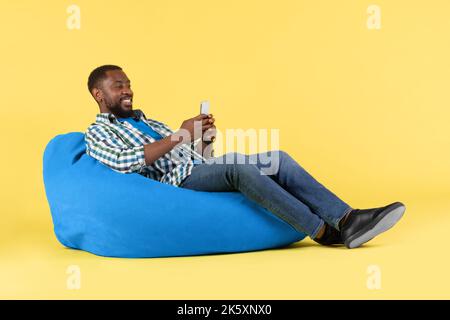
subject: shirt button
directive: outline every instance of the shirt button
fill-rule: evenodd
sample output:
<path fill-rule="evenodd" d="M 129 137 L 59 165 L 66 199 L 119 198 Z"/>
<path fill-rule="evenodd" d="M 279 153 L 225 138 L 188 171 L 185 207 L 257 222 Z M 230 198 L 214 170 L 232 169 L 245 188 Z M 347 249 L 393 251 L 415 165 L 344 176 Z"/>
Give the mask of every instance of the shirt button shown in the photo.
<path fill-rule="evenodd" d="M 182 152 L 179 152 L 179 156 L 182 157 L 184 156 Z"/>

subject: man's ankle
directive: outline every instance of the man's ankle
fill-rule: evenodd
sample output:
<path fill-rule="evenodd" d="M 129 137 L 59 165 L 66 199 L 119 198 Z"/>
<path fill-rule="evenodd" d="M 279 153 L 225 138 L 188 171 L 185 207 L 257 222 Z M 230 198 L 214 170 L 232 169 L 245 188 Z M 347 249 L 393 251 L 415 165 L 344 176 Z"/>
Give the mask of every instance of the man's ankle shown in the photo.
<path fill-rule="evenodd" d="M 326 224 L 324 224 L 317 234 L 315 238 L 314 239 L 320 240 L 323 236 L 325 233 L 326 228 Z"/>
<path fill-rule="evenodd" d="M 344 217 L 342 217 L 338 224 L 339 226 L 339 230 L 342 230 L 342 228 L 350 215 L 353 211 L 353 209 L 351 210 L 344 215 Z"/>

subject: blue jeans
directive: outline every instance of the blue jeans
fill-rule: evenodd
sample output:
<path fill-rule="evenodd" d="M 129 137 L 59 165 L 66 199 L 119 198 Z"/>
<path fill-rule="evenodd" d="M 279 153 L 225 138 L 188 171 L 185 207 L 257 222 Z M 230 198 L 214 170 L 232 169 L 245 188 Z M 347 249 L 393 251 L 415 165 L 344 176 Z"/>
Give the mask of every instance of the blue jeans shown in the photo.
<path fill-rule="evenodd" d="M 317 181 L 287 153 L 279 150 L 262 153 L 247 155 L 236 153 L 229 153 L 219 157 L 208 159 L 206 163 L 196 164 L 191 173 L 180 185 L 180 187 L 199 191 L 220 192 L 239 191 L 248 198 L 276 215 L 299 231 L 305 233 L 314 239 L 325 222 L 339 230 L 339 222 L 352 208 Z"/>

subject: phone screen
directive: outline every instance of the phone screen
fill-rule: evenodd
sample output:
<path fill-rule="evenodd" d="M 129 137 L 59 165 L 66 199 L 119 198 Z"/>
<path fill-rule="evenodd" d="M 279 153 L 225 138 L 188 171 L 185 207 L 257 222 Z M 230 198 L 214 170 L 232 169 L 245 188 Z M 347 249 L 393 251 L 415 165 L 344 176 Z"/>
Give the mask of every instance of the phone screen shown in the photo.
<path fill-rule="evenodd" d="M 203 114 L 209 114 L 209 101 L 202 101 L 201 104 L 200 109 L 200 113 Z"/>

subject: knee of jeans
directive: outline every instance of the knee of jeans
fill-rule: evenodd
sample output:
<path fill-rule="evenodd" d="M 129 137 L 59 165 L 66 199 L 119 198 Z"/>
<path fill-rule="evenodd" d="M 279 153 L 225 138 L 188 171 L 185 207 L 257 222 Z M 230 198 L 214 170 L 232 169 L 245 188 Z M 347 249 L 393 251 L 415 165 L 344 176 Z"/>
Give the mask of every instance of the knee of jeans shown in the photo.
<path fill-rule="evenodd" d="M 272 150 L 265 152 L 259 154 L 260 157 L 265 157 L 273 159 L 276 158 L 280 159 L 286 157 L 290 157 L 288 153 L 282 150 L 281 150 L 275 149 L 277 150 Z"/>
<path fill-rule="evenodd" d="M 278 150 L 278 157 L 281 163 L 281 161 L 283 161 L 287 160 L 291 161 L 295 161 L 292 157 L 288 152 L 282 150 Z"/>
<path fill-rule="evenodd" d="M 278 151 L 275 151 L 279 153 L 279 157 L 282 158 L 286 157 L 290 157 L 290 156 L 286 151 L 282 150 L 276 150 Z"/>
<path fill-rule="evenodd" d="M 281 166 L 283 166 L 287 165 L 293 161 L 292 157 L 286 152 L 282 150 L 272 150 L 270 154 L 271 158 L 270 159 L 270 166 L 268 166 L 265 170 L 266 174 L 271 175 L 276 174 Z"/>
<path fill-rule="evenodd" d="M 285 158 L 290 158 L 290 155 L 286 152 L 282 150 L 272 150 L 265 153 L 261 153 L 260 155 L 262 159 L 266 159 L 265 162 L 275 162 Z"/>

